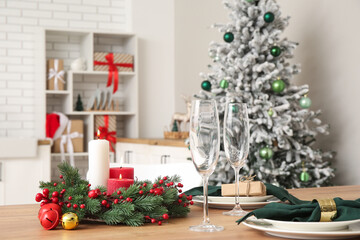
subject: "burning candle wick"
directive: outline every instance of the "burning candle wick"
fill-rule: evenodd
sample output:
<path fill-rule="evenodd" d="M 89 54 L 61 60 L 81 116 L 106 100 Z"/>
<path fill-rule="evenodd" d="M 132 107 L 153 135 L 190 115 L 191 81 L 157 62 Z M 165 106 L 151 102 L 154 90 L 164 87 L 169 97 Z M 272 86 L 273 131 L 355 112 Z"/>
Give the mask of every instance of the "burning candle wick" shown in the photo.
<path fill-rule="evenodd" d="M 122 178 L 122 174 L 120 174 L 119 177 L 120 181 Z"/>

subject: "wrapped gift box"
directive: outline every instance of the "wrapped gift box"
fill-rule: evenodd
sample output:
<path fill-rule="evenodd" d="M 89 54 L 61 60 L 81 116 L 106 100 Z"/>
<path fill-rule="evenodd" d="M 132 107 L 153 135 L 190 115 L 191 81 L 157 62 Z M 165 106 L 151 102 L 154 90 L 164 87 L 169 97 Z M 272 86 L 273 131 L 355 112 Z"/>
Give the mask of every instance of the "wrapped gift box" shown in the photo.
<path fill-rule="evenodd" d="M 134 62 L 134 58 L 133 55 L 129 54 L 121 53 L 113 53 L 113 62 L 119 72 L 133 72 L 134 67 L 133 66 Z M 106 56 L 110 54 L 107 52 L 95 52 L 94 54 L 94 71 L 109 71 L 109 62 L 106 58 Z M 100 62 L 105 64 L 96 64 L 95 62 Z M 122 64 L 126 66 L 121 66 Z"/>
<path fill-rule="evenodd" d="M 64 78 L 65 76 L 63 60 L 59 59 L 49 59 L 47 62 L 47 89 L 50 90 L 64 90 Z"/>
<path fill-rule="evenodd" d="M 249 196 L 265 196 L 266 194 L 266 188 L 264 184 L 262 182 L 258 181 L 253 181 L 249 182 L 243 181 L 245 182 L 239 182 L 239 190 L 240 196 L 247 196 L 247 189 L 249 192 Z M 221 188 L 222 196 L 227 197 L 231 196 L 235 196 L 235 184 L 222 184 Z"/>
<path fill-rule="evenodd" d="M 71 124 L 70 133 L 70 138 L 71 136 L 71 134 L 76 133 L 76 132 L 82 135 L 81 137 L 78 136 L 74 138 L 71 138 L 72 143 L 73 144 L 74 152 L 84 152 L 84 137 L 83 139 L 84 125 L 83 120 L 70 120 Z M 61 138 L 55 140 L 52 148 L 52 152 L 55 153 L 60 153 L 60 148 Z M 62 135 L 64 135 L 61 137 L 68 135 L 67 128 L 65 128 L 65 129 Z M 67 144 L 64 144 L 64 147 L 66 153 L 67 151 Z"/>
<path fill-rule="evenodd" d="M 102 131 L 102 134 L 107 136 L 103 136 L 100 138 L 104 138 L 107 139 L 110 143 L 110 150 L 114 152 L 115 151 L 116 137 L 116 116 L 112 115 L 97 115 L 95 116 L 94 127 L 95 131 L 94 136 L 95 134 L 95 140 L 97 136 L 97 132 L 99 128 L 104 129 L 102 130 L 107 129 L 104 131 Z"/>

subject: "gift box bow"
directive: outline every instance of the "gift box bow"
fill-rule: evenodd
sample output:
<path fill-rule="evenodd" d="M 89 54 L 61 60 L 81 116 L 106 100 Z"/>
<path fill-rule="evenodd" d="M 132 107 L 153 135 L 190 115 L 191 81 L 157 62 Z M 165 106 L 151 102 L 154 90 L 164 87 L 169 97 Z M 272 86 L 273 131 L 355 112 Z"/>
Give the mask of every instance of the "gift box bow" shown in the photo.
<path fill-rule="evenodd" d="M 109 141 L 110 151 L 114 152 L 115 151 L 112 145 L 112 143 L 115 144 L 116 142 L 116 131 L 110 131 L 108 130 L 109 126 L 109 117 L 110 116 L 106 115 L 104 117 L 104 125 L 106 126 L 101 126 L 98 128 L 98 132 L 97 134 L 99 139 L 104 139 Z"/>
<path fill-rule="evenodd" d="M 58 87 L 58 83 L 59 81 L 65 84 L 64 75 L 65 74 L 64 70 L 58 71 L 59 66 L 59 62 L 58 59 L 54 59 L 54 68 L 52 68 L 49 70 L 48 77 L 49 80 L 53 78 L 54 78 L 54 90 L 59 90 Z"/>
<path fill-rule="evenodd" d="M 105 58 L 107 62 L 95 61 L 94 60 L 94 65 L 107 65 L 109 66 L 108 71 L 108 78 L 107 87 L 111 86 L 112 82 L 112 79 L 114 79 L 114 83 L 113 93 L 115 93 L 117 91 L 118 87 L 118 71 L 117 67 L 126 67 L 133 68 L 133 64 L 131 63 L 114 63 L 114 57 L 113 53 L 110 53 L 106 55 Z"/>

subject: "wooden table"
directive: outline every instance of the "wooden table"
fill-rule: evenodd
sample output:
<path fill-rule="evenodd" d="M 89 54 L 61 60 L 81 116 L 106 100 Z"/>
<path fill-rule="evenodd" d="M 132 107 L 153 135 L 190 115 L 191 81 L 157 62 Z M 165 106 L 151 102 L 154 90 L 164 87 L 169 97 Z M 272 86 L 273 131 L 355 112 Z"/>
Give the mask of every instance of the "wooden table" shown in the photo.
<path fill-rule="evenodd" d="M 55 230 L 47 231 L 42 228 L 37 218 L 38 205 L 19 205 L 17 206 L 6 206 L 0 207 L 0 239 L 45 239 L 49 240 L 58 239 L 67 240 L 88 239 L 125 239 L 129 240 L 140 239 L 209 239 L 224 240 L 241 239 L 246 240 L 269 239 L 278 239 L 263 234 L 263 233 L 250 229 L 242 225 L 238 226 L 235 222 L 239 217 L 226 216 L 222 215 L 223 210 L 210 209 L 210 218 L 212 223 L 224 226 L 225 230 L 221 232 L 209 233 L 202 233 L 192 232 L 187 229 L 191 225 L 196 225 L 200 223 L 202 219 L 202 208 L 198 206 L 192 206 L 191 212 L 187 218 L 182 218 L 172 219 L 160 226 L 153 224 L 147 224 L 141 227 L 113 226 L 108 226 L 104 224 L 80 224 L 77 230 L 63 230 L 60 226 Z M 345 186 L 321 188 L 314 188 L 290 190 L 291 193 L 304 200 L 310 200 L 317 198 L 340 197 L 351 200 L 360 198 L 360 185 L 358 186 Z"/>

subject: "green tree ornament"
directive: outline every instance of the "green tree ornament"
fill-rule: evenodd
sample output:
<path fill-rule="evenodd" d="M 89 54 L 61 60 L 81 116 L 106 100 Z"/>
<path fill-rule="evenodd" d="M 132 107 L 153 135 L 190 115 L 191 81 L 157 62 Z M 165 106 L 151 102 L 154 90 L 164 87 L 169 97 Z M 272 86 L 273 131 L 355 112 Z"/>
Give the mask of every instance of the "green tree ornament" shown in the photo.
<path fill-rule="evenodd" d="M 80 94 L 78 94 L 78 96 L 76 104 L 75 111 L 83 111 L 84 110 L 83 105 Z"/>

